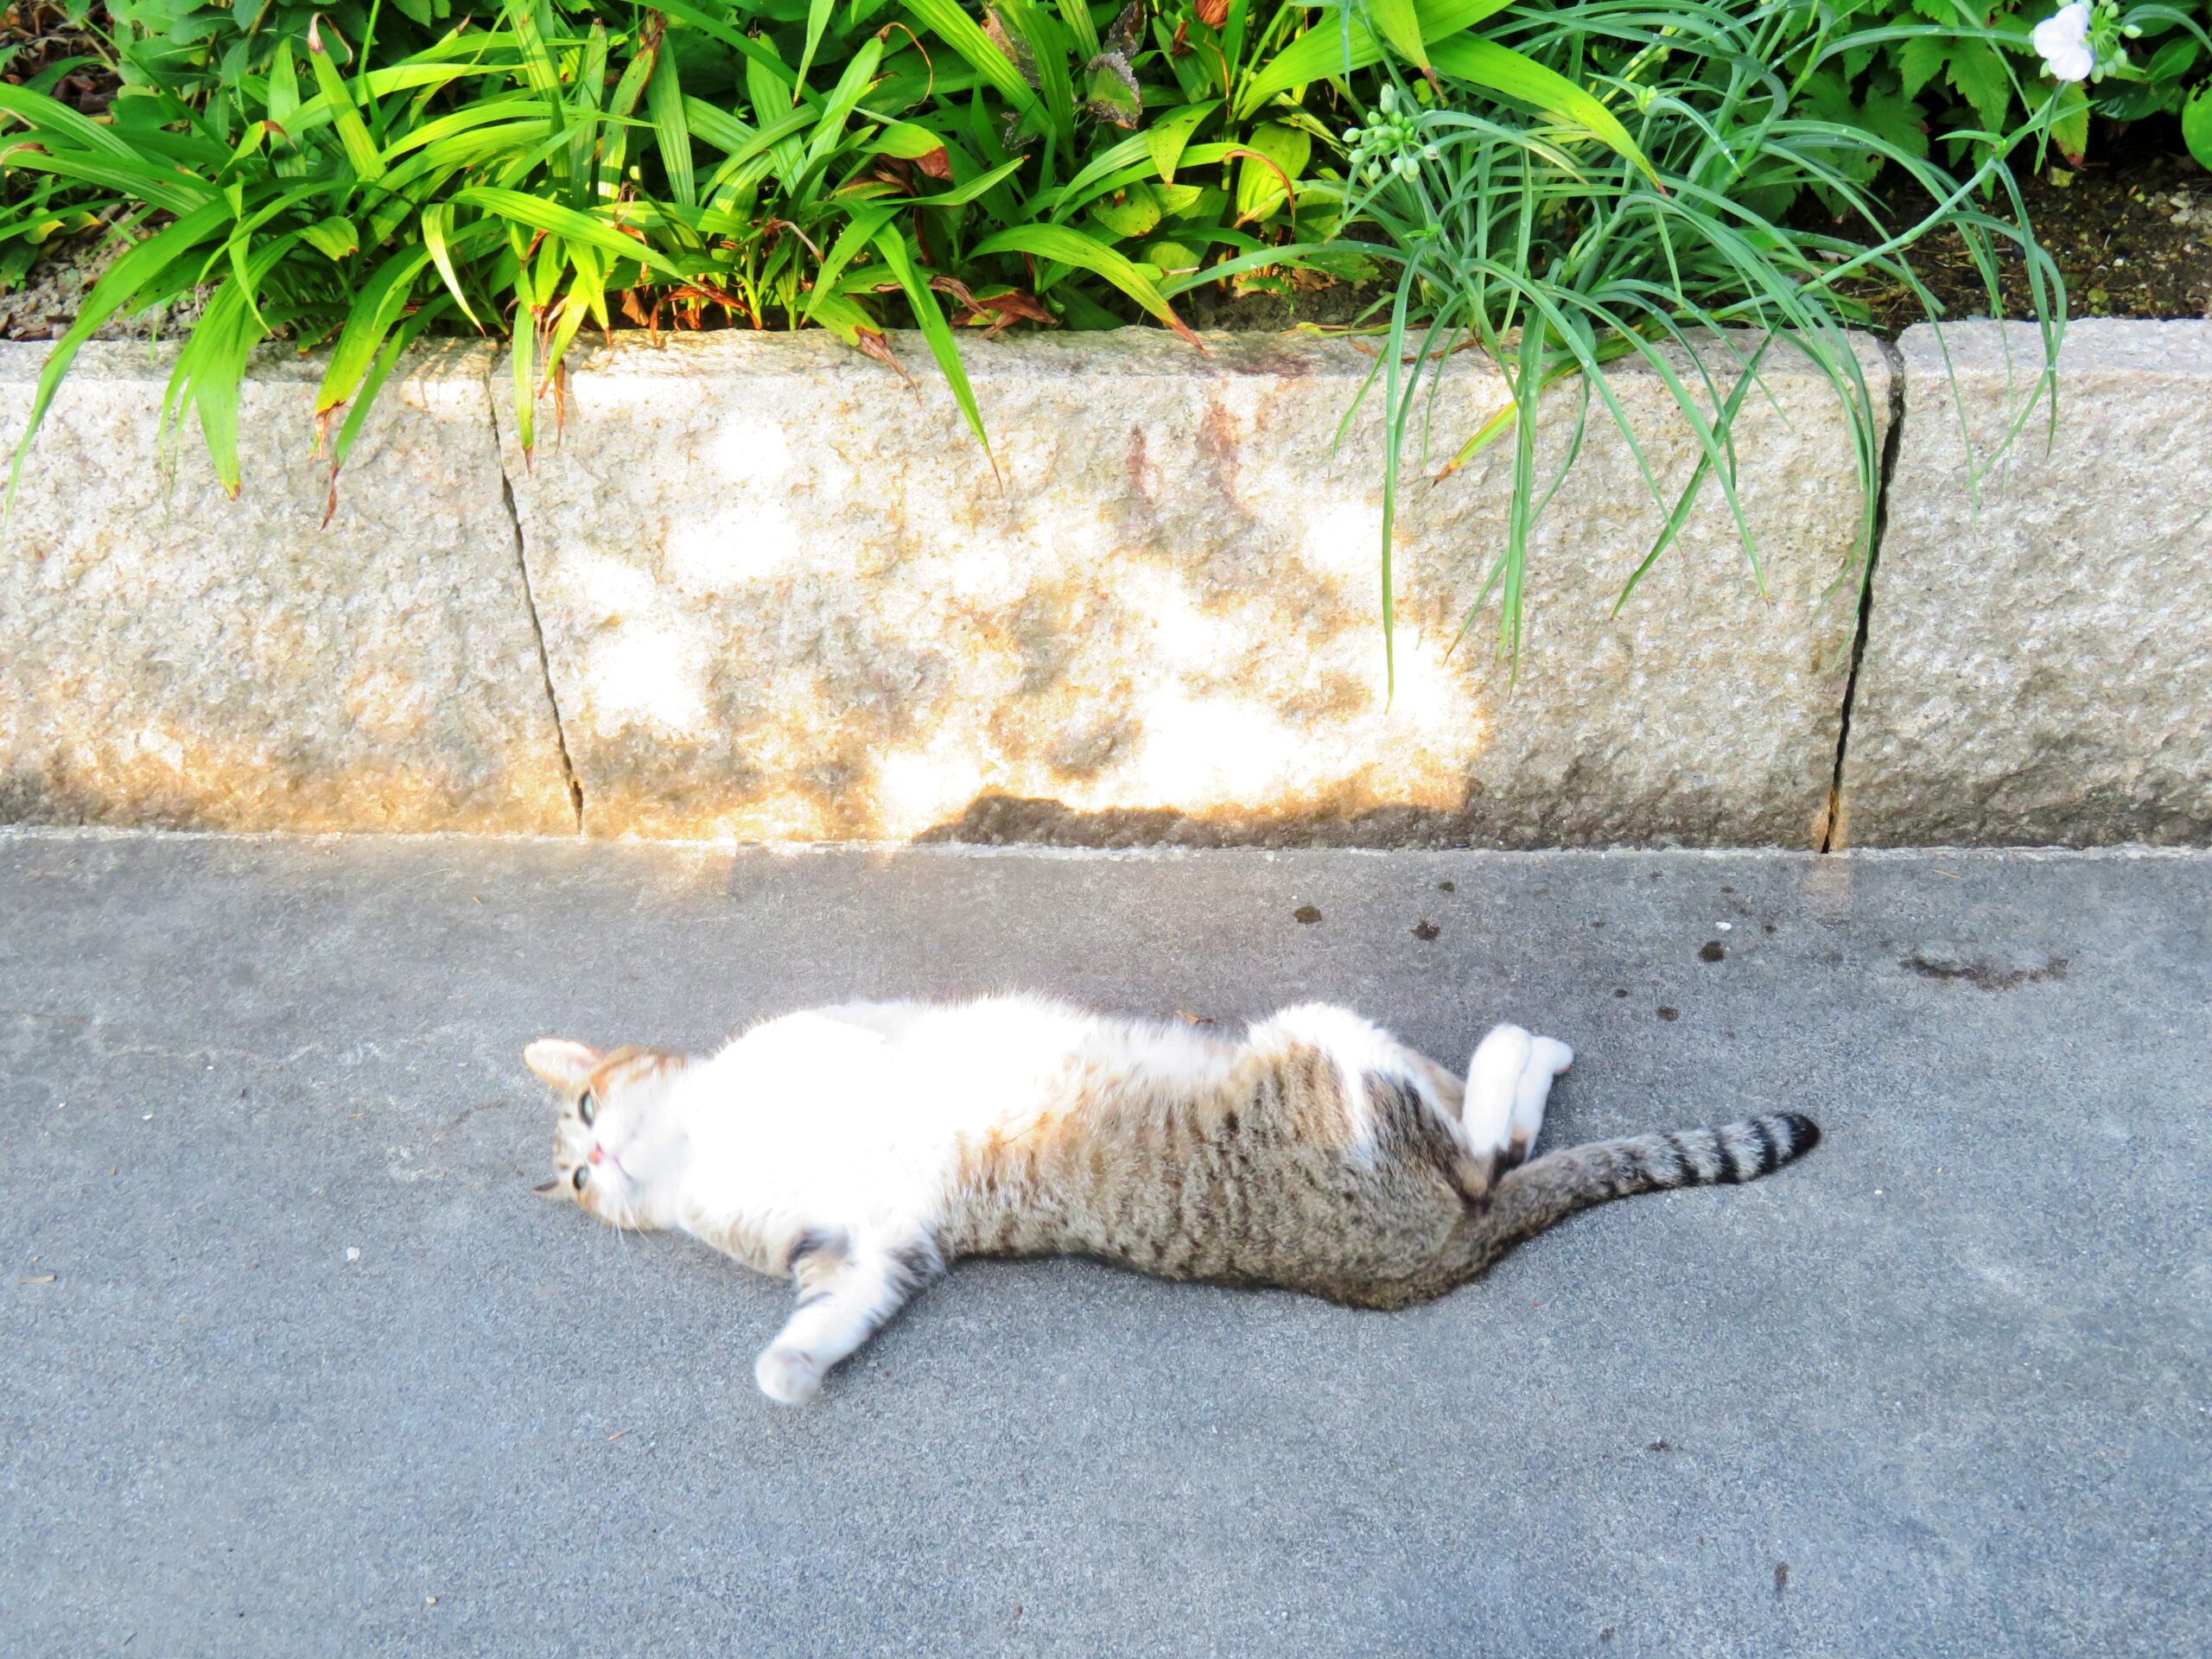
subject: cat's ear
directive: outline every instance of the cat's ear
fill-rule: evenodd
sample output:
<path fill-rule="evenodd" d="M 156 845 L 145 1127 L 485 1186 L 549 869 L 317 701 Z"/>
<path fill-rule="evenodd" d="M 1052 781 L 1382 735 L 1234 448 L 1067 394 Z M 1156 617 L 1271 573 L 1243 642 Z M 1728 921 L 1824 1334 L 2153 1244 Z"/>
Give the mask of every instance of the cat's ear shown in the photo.
<path fill-rule="evenodd" d="M 525 1065 L 542 1079 L 563 1090 L 581 1090 L 601 1058 L 598 1052 L 582 1044 L 565 1039 L 543 1039 L 530 1044 L 522 1053 Z"/>

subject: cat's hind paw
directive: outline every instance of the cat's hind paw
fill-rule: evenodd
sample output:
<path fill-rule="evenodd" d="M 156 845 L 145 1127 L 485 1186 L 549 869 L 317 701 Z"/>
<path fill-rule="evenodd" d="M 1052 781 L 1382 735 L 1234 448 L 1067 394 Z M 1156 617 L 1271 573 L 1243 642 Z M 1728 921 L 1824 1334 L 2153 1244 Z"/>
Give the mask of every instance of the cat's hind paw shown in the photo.
<path fill-rule="evenodd" d="M 808 1403 L 819 1392 L 823 1378 L 823 1369 L 813 1356 L 798 1350 L 772 1344 L 760 1355 L 755 1364 L 755 1380 L 762 1392 L 779 1403 L 794 1406 Z"/>
<path fill-rule="evenodd" d="M 1461 1121 L 1469 1140 L 1478 1154 L 1503 1150 L 1509 1139 L 1519 1082 L 1529 1065 L 1532 1039 L 1524 1028 L 1507 1023 L 1494 1027 L 1478 1046 L 1469 1065 Z"/>
<path fill-rule="evenodd" d="M 1526 1159 L 1541 1130 L 1550 1088 L 1554 1078 L 1573 1065 L 1573 1054 L 1568 1045 L 1549 1037 L 1537 1036 L 1531 1039 L 1524 1067 L 1516 1084 L 1505 1148 L 1508 1163 L 1516 1165 Z"/>

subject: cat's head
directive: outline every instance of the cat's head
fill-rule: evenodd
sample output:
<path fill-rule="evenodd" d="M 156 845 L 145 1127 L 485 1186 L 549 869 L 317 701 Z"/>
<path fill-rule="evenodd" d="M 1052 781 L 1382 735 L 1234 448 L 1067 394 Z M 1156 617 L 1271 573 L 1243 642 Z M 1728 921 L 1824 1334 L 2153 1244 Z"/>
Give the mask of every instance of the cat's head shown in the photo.
<path fill-rule="evenodd" d="M 561 1096 L 556 1147 L 556 1177 L 535 1189 L 543 1196 L 569 1200 L 601 1221 L 620 1227 L 658 1227 L 671 1224 L 683 1173 L 688 1135 L 672 1086 L 690 1057 L 660 1051 L 624 1046 L 603 1053 L 579 1042 L 547 1038 L 532 1043 L 524 1052 L 524 1063 Z"/>

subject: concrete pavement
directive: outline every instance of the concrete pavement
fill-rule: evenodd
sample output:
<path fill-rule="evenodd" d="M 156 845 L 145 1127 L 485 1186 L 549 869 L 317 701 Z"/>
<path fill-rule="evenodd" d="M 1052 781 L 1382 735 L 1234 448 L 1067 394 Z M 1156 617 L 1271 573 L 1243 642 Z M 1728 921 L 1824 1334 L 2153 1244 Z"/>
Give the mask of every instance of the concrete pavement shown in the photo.
<path fill-rule="evenodd" d="M 276 841 L 19 833 L 0 836 L 0 1641 L 7 1655 L 607 1654 L 1502 1655 L 2183 1654 L 2212 1642 L 2211 857 L 2196 855 L 807 853 L 451 839 Z M 707 1046 L 756 1014 L 855 994 L 951 995 L 1018 983 L 1119 1007 L 1237 1018 L 1313 996 L 1348 1001 L 1454 1061 L 1499 1017 L 1560 1034 L 1581 1058 L 1554 1096 L 1547 1144 L 1790 1108 L 1822 1122 L 1821 1150 L 1758 1185 L 1649 1197 L 1583 1216 L 1441 1303 L 1397 1315 L 1147 1281 L 1077 1261 L 962 1266 L 799 1413 L 772 1408 L 748 1375 L 788 1298 L 692 1243 L 611 1236 L 528 1192 L 550 1162 L 550 1112 L 516 1055 L 537 1034 Z"/>

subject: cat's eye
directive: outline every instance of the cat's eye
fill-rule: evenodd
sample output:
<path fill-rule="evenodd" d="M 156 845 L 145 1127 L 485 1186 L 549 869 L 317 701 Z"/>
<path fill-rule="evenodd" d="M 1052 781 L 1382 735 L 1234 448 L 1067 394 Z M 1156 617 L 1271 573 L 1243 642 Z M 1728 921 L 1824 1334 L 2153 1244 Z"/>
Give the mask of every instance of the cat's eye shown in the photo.
<path fill-rule="evenodd" d="M 578 1111 L 582 1122 L 588 1127 L 593 1123 L 595 1116 L 595 1104 L 592 1092 L 588 1089 L 581 1096 L 578 1103 Z"/>
<path fill-rule="evenodd" d="M 588 1176 L 588 1166 L 579 1165 L 575 1172 L 571 1184 L 576 1191 L 581 1192 L 586 1185 Z"/>

